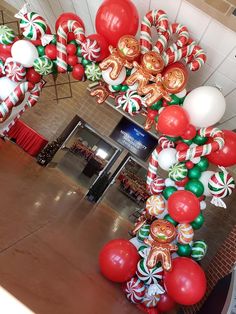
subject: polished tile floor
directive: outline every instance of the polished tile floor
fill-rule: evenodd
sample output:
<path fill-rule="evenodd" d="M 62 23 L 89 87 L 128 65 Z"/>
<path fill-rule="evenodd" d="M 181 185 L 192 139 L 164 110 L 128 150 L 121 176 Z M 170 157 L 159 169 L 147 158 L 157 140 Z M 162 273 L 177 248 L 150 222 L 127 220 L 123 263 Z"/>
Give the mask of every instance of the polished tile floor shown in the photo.
<path fill-rule="evenodd" d="M 94 207 L 83 198 L 83 194 L 75 183 L 57 169 L 43 168 L 36 164 L 35 160 L 23 152 L 13 143 L 0 141 L 0 176 L 1 180 L 0 233 L 0 286 L 36 314 L 121 314 L 140 313 L 134 306 L 128 303 L 120 290 L 120 286 L 109 282 L 100 275 L 97 260 L 98 254 L 102 245 L 110 239 L 120 237 L 126 237 L 131 224 L 120 216 L 117 212 L 104 205 Z M 0 313 L 7 314 L 19 314 L 10 312 L 0 304 Z"/>

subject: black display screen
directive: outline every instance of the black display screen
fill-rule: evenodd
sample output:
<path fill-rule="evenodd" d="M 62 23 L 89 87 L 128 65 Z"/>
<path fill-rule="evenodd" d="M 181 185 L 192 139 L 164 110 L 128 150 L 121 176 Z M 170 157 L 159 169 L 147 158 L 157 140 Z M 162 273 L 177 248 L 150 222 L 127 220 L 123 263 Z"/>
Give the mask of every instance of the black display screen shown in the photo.
<path fill-rule="evenodd" d="M 122 118 L 111 134 L 110 137 L 142 160 L 146 160 L 157 145 L 159 140 L 152 136 L 140 127 L 126 118 Z"/>

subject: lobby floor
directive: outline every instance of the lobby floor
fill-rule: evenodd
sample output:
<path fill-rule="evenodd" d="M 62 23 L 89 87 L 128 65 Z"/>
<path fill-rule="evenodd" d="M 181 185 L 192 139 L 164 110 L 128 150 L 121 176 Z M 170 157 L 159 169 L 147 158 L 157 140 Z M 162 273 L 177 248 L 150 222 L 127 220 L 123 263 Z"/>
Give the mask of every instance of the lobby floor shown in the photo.
<path fill-rule="evenodd" d="M 100 248 L 110 239 L 121 237 L 127 238 L 127 233 L 131 225 L 115 211 L 104 205 L 100 205 L 94 208 L 83 198 L 83 194 L 75 183 L 58 170 L 50 168 L 43 168 L 36 164 L 35 160 L 26 154 L 15 145 L 9 142 L 0 141 L 0 173 L 1 183 L 0 230 L 0 289 L 8 292 L 28 308 L 32 313 L 41 314 L 107 314 L 126 314 L 139 313 L 135 306 L 131 305 L 120 290 L 120 286 L 107 281 L 100 275 L 97 260 Z M 0 313 L 7 314 L 14 314 L 3 306 L 0 302 Z"/>

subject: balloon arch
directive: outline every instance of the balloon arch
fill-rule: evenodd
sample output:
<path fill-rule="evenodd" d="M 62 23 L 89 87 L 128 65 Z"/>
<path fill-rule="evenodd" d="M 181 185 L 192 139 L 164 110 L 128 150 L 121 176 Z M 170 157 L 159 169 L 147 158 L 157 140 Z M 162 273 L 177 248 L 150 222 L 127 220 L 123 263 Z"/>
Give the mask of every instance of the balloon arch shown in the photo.
<path fill-rule="evenodd" d="M 139 40 L 135 37 L 139 24 L 138 11 L 130 0 L 104 0 L 96 15 L 96 34 L 86 35 L 83 20 L 73 13 L 64 13 L 57 19 L 55 27 L 56 35 L 52 33 L 44 18 L 33 12 L 25 5 L 16 16 L 19 20 L 22 35 L 19 39 L 7 25 L 0 25 L 0 123 L 9 121 L 6 133 L 25 110 L 36 104 L 45 83 L 43 77 L 52 74 L 71 72 L 74 79 L 81 81 L 86 79 L 99 83 L 91 92 L 91 96 L 96 97 L 98 104 L 103 104 L 108 97 L 115 97 L 116 105 L 131 115 L 144 114 L 146 118 L 144 129 L 148 130 L 154 127 L 160 133 L 159 144 L 150 156 L 147 178 L 147 189 L 150 195 L 141 216 L 135 224 L 131 240 L 119 239 L 108 242 L 101 251 L 99 261 L 102 274 L 110 280 L 121 283 L 127 299 L 145 312 L 154 313 L 169 311 L 177 303 L 184 305 L 191 305 L 201 300 L 206 290 L 206 277 L 199 263 L 207 251 L 207 245 L 204 240 L 194 240 L 194 233 L 204 224 L 205 197 L 212 197 L 211 202 L 217 206 L 226 207 L 223 199 L 232 193 L 235 187 L 234 179 L 225 168 L 236 164 L 236 134 L 228 130 L 221 130 L 213 126 L 223 117 L 226 105 L 224 97 L 218 89 L 210 86 L 203 86 L 187 92 L 188 70 L 197 72 L 206 61 L 206 53 L 190 36 L 187 27 L 179 23 L 171 23 L 165 12 L 159 9 L 148 12 L 142 19 Z M 12 110 L 16 110 L 23 102 L 24 107 L 12 122 Z M 167 179 L 158 176 L 158 167 L 166 171 Z M 153 42 L 151 28 L 156 29 L 157 41 Z M 208 170 L 210 163 L 219 166 L 219 170 Z"/>

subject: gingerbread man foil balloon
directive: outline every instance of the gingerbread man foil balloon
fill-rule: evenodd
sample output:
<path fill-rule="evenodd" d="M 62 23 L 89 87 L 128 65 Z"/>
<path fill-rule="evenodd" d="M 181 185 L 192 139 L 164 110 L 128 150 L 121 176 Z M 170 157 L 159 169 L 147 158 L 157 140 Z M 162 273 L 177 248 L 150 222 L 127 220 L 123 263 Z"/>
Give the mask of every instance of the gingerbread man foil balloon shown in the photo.
<path fill-rule="evenodd" d="M 125 35 L 120 38 L 117 45 L 117 48 L 113 48 L 111 45 L 109 48 L 111 55 L 104 60 L 99 64 L 101 70 L 106 70 L 111 67 L 110 77 L 112 80 L 116 80 L 121 72 L 121 71 L 124 66 L 128 68 L 132 68 L 132 61 L 134 61 L 140 54 L 140 46 L 138 40 L 133 36 L 129 35 Z"/>
<path fill-rule="evenodd" d="M 129 76 L 129 77 L 126 81 L 127 86 L 131 86 L 137 83 L 138 85 L 137 90 L 138 94 L 143 95 L 143 88 L 147 85 L 149 81 L 154 81 L 156 80 L 155 76 L 161 72 L 164 68 L 164 62 L 161 56 L 161 55 L 156 52 L 152 51 L 148 51 L 150 52 L 145 53 L 142 58 L 141 65 L 140 65 L 135 61 L 133 62 L 133 66 L 138 70 Z"/>
<path fill-rule="evenodd" d="M 151 249 L 147 259 L 147 267 L 151 269 L 155 267 L 158 262 L 161 262 L 163 269 L 167 271 L 170 271 L 172 267 L 171 258 L 171 252 L 174 252 L 178 250 L 178 247 L 175 245 L 170 243 L 175 239 L 176 235 L 176 231 L 175 226 L 168 221 L 163 219 L 159 219 L 154 221 L 151 225 L 150 230 L 151 239 L 145 239 L 144 242 L 151 247 Z"/>

